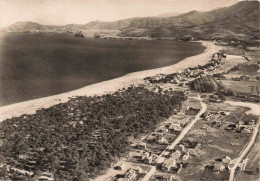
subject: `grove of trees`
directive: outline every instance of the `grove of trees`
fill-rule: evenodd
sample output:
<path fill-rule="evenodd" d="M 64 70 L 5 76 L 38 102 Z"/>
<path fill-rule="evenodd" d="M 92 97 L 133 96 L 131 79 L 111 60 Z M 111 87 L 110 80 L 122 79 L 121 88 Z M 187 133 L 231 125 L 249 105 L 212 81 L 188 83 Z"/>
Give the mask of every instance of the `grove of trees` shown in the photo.
<path fill-rule="evenodd" d="M 86 96 L 73 98 L 67 102 L 56 105 L 46 109 L 38 110 L 34 115 L 24 115 L 3 121 L 1 124 L 5 139 L 0 149 L 0 153 L 3 163 L 21 169 L 33 172 L 32 178 L 47 170 L 54 174 L 55 180 L 87 180 L 100 174 L 109 167 L 117 159 L 128 153 L 129 149 L 129 136 L 133 136 L 138 137 L 140 134 L 149 132 L 155 129 L 156 125 L 173 114 L 176 109 L 180 108 L 185 96 L 183 92 L 170 90 L 166 91 L 161 90 L 156 93 L 149 90 L 141 86 L 132 86 L 126 89 L 118 91 L 114 93 L 101 96 L 87 97 Z M 12 176 L 2 174 L 1 178 L 13 180 Z M 27 179 L 30 179 L 28 175 Z"/>

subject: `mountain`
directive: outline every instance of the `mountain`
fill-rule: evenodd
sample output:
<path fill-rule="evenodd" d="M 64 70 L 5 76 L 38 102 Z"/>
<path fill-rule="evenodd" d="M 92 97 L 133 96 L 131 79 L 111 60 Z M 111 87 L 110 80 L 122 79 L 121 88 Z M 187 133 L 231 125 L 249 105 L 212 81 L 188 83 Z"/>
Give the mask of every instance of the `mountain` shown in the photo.
<path fill-rule="evenodd" d="M 148 30 L 143 33 L 147 35 L 158 36 L 182 36 L 184 35 L 199 36 L 199 38 L 206 38 L 222 36 L 222 37 L 233 36 L 247 37 L 248 36 L 254 36 L 259 39 L 260 15 L 260 9 L 259 2 L 255 1 L 242 1 L 232 6 L 218 9 L 206 12 L 193 11 L 176 16 L 162 19 L 149 19 L 145 18 L 132 21 L 130 31 L 125 31 L 126 36 L 134 36 L 134 33 L 130 32 L 133 26 L 137 28 L 145 29 Z"/>
<path fill-rule="evenodd" d="M 157 17 L 171 17 L 180 15 L 182 13 L 178 13 L 168 12 L 169 13 L 165 13 L 157 15 Z"/>
<path fill-rule="evenodd" d="M 219 39 L 260 40 L 260 33 L 259 29 L 260 25 L 260 2 L 256 1 L 241 1 L 229 7 L 221 8 L 206 12 L 192 11 L 182 14 L 173 16 L 164 14 L 154 17 L 132 18 L 109 22 L 95 21 L 82 25 L 77 25 L 73 24 L 62 26 L 46 26 L 31 22 L 19 22 L 1 30 L 4 31 L 30 31 L 53 32 L 71 32 L 82 31 L 84 35 L 92 37 L 97 35 L 102 36 L 112 36 L 135 37 L 153 37 L 157 38 L 164 37 L 173 37 L 178 39 L 184 37 L 192 37 L 196 39 Z"/>

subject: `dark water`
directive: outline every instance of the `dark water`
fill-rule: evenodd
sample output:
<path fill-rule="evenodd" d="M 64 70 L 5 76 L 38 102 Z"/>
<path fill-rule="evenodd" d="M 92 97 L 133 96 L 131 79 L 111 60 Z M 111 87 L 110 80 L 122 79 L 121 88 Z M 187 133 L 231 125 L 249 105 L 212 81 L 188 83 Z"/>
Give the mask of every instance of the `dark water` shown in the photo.
<path fill-rule="evenodd" d="M 22 34 L 8 33 L 0 36 L 0 106 L 57 94 L 73 90 L 84 86 L 118 77 L 131 72 L 162 67 L 174 64 L 187 57 L 202 53 L 205 48 L 199 43 L 178 42 L 170 41 L 157 41 L 105 40 L 86 39 L 73 37 L 66 34 Z"/>

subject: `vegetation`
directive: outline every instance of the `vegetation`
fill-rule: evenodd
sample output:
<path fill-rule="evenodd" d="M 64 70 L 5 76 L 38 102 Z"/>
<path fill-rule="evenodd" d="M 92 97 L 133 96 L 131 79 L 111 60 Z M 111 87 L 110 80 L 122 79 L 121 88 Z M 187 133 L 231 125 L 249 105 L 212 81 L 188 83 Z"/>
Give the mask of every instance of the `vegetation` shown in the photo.
<path fill-rule="evenodd" d="M 76 37 L 80 37 L 84 38 L 84 36 L 80 30 L 79 32 L 75 32 L 74 35 Z"/>
<path fill-rule="evenodd" d="M 211 76 L 207 75 L 208 76 L 202 76 L 198 78 L 191 82 L 191 89 L 199 92 L 216 92 L 224 89 L 224 87 L 220 84 Z"/>
<path fill-rule="evenodd" d="M 156 125 L 179 109 L 183 100 L 185 99 L 184 93 L 168 90 L 164 91 L 160 88 L 158 93 L 153 92 L 141 86 L 136 87 L 132 86 L 128 88 L 114 93 L 101 96 L 89 97 L 80 97 L 74 98 L 67 102 L 56 105 L 47 109 L 38 110 L 36 114 L 32 115 L 24 115 L 3 121 L 1 124 L 5 139 L 0 151 L 3 161 L 8 165 L 21 169 L 34 172 L 33 178 L 40 174 L 44 169 L 54 173 L 55 180 L 86 180 L 99 174 L 110 166 L 111 162 L 128 152 L 129 144 L 129 136 L 136 136 L 154 130 Z M 1 172 L 1 178 L 8 179 L 15 179 Z M 27 180 L 30 180 L 28 175 Z"/>
<path fill-rule="evenodd" d="M 260 3 L 256 1 L 242 1 L 228 7 L 225 7 L 206 12 L 191 11 L 177 16 L 167 17 L 152 17 L 132 18 L 116 21 L 108 22 L 96 21 L 81 25 L 51 26 L 44 26 L 36 23 L 28 22 L 26 23 L 20 22 L 3 29 L 3 31 L 31 31 L 35 30 L 45 32 L 65 32 L 75 30 L 85 32 L 90 36 L 91 32 L 106 34 L 111 36 L 111 31 L 113 31 L 113 35 L 131 37 L 147 36 L 159 39 L 162 37 L 173 37 L 177 39 L 188 40 L 195 40 L 199 39 L 208 40 L 221 40 L 235 46 L 240 45 L 245 48 L 248 44 L 255 45 L 259 45 L 258 41 L 260 37 L 259 27 L 260 25 L 259 21 L 260 13 L 259 9 Z"/>

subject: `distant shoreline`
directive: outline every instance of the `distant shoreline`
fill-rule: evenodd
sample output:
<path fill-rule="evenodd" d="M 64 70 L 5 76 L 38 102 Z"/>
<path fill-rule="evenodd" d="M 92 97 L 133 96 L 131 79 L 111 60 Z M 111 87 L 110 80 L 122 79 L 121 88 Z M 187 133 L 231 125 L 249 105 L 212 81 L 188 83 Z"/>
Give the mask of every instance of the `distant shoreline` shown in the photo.
<path fill-rule="evenodd" d="M 2 49 L 0 59 L 3 70 L 1 72 L 0 101 L 0 107 L 31 100 L 64 93 L 78 89 L 86 86 L 120 77 L 130 73 L 164 67 L 175 64 L 187 57 L 202 53 L 206 48 L 197 42 L 187 42 L 148 40 L 111 40 L 87 38 L 78 38 L 67 34 L 49 33 L 47 34 L 28 34 L 24 35 L 14 34 L 7 34 L 0 38 Z M 18 52 L 22 52 L 21 56 Z"/>
<path fill-rule="evenodd" d="M 47 108 L 57 104 L 67 102 L 71 97 L 80 96 L 91 96 L 112 93 L 124 87 L 126 87 L 132 84 L 138 84 L 144 82 L 143 78 L 150 76 L 153 76 L 160 73 L 164 74 L 168 74 L 176 72 L 187 68 L 205 64 L 209 61 L 212 54 L 220 50 L 222 48 L 216 45 L 212 42 L 201 41 L 202 45 L 206 47 L 203 53 L 194 56 L 188 57 L 181 61 L 176 64 L 160 68 L 131 73 L 118 78 L 113 79 L 90 85 L 76 90 L 65 93 L 60 94 L 32 100 L 22 102 L 0 107 L 0 122 L 6 119 L 19 116 L 23 114 L 34 114 L 38 110 L 42 108 Z"/>

